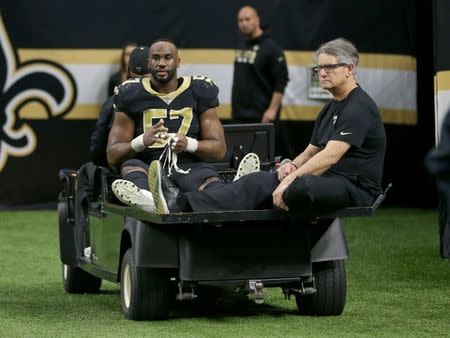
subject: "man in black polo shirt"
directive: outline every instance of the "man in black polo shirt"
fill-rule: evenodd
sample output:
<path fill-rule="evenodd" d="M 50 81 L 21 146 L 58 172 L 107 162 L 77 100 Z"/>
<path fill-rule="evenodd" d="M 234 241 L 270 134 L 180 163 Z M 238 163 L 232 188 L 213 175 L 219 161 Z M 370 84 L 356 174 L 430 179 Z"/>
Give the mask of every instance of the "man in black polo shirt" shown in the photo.
<path fill-rule="evenodd" d="M 318 73 L 321 86 L 333 94 L 333 98 L 322 110 L 318 116 L 310 143 L 305 150 L 292 162 L 280 168 L 279 173 L 280 184 L 273 194 L 274 205 L 284 209 L 306 206 L 313 208 L 325 208 L 370 205 L 376 196 L 382 192 L 381 185 L 386 145 L 386 137 L 384 127 L 377 106 L 367 93 L 357 84 L 355 76 L 359 58 L 356 48 L 347 40 L 339 38 L 322 45 L 314 54 L 315 69 Z"/>
<path fill-rule="evenodd" d="M 234 123 L 266 123 L 276 121 L 279 116 L 284 90 L 288 81 L 288 71 L 283 50 L 269 35 L 267 31 L 263 31 L 260 25 L 260 19 L 256 9 L 250 6 L 243 6 L 237 14 L 238 29 L 244 38 L 236 50 L 232 91 L 232 118 Z"/>
<path fill-rule="evenodd" d="M 186 200 L 193 211 L 257 209 L 267 207 L 272 203 L 281 209 L 304 212 L 335 209 L 353 206 L 367 206 L 372 204 L 375 199 L 382 191 L 381 185 L 386 145 L 386 133 L 377 106 L 371 98 L 356 82 L 356 70 L 359 59 L 357 50 L 353 44 L 343 38 L 338 38 L 322 45 L 314 54 L 315 69 L 319 75 L 321 86 L 333 94 L 333 99 L 322 109 L 317 119 L 310 143 L 303 152 L 292 161 L 281 166 L 277 173 L 259 172 L 247 175 L 236 181 L 213 190 L 186 194 Z"/>

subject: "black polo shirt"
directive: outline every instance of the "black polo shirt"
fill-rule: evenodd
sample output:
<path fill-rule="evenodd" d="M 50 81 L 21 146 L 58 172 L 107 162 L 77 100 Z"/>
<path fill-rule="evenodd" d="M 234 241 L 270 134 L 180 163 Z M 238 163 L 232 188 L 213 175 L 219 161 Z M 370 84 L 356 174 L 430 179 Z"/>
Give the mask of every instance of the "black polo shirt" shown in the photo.
<path fill-rule="evenodd" d="M 375 103 L 367 93 L 358 86 L 350 92 L 346 99 L 339 101 L 333 100 L 324 107 L 318 116 L 310 143 L 320 148 L 324 149 L 329 140 L 345 141 L 352 146 L 337 163 L 327 170 L 326 174 L 339 175 L 347 178 L 360 188 L 374 195 L 382 193 L 382 178 L 386 145 L 386 135 L 379 111 Z"/>
<path fill-rule="evenodd" d="M 288 80 L 288 70 L 283 50 L 266 32 L 254 40 L 242 40 L 236 52 L 234 64 L 234 70 L 232 90 L 232 118 L 239 121 L 254 120 L 260 121 L 264 113 L 269 106 L 274 92 L 284 93 Z"/>

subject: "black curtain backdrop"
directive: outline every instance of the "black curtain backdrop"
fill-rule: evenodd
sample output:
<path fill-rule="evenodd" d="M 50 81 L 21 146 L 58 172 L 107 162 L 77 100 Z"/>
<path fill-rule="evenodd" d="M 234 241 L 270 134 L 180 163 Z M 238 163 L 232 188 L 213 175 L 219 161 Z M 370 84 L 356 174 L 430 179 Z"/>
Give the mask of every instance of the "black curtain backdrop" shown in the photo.
<path fill-rule="evenodd" d="M 273 36 L 285 50 L 312 51 L 324 42 L 339 36 L 346 37 L 355 43 L 361 53 L 374 53 L 412 55 L 417 58 L 417 94 L 418 124 L 414 126 L 386 124 L 388 147 L 385 165 L 385 183 L 394 183 L 384 205 L 429 207 L 436 204 L 434 186 L 423 165 L 423 156 L 434 144 L 433 71 L 432 5 L 426 2 L 402 0 L 338 1 L 327 0 L 317 1 L 291 1 L 275 0 L 253 1 L 156 1 L 147 2 L 132 0 L 126 2 L 110 1 L 83 1 L 71 2 L 48 0 L 32 2 L 25 0 L 1 0 L 0 13 L 14 49 L 27 48 L 87 49 L 120 48 L 124 41 L 136 41 L 141 44 L 148 44 L 158 37 L 167 37 L 174 40 L 182 48 L 209 48 L 232 49 L 237 45 L 236 13 L 243 4 L 250 4 L 258 8 L 264 25 L 269 26 Z M 27 157 L 10 157 L 0 174 L 0 208 L 15 208 L 56 201 L 59 185 L 57 174 L 60 168 L 78 168 L 87 160 L 89 136 L 96 122 L 91 120 L 67 120 L 53 118 L 46 120 L 22 120 L 17 123 L 28 123 L 36 134 L 37 144 L 35 151 Z M 284 153 L 276 154 L 294 158 L 307 144 L 312 131 L 313 122 L 282 121 Z M 0 67 L 0 80 L 5 77 L 5 70 Z"/>
<path fill-rule="evenodd" d="M 253 1 L 222 0 L 214 1 L 175 0 L 171 2 L 156 0 L 149 2 L 137 0 L 129 0 L 125 2 L 100 0 L 94 1 L 76 1 L 68 2 L 53 0 L 42 0 L 34 2 L 26 0 L 2 0 L 1 9 L 3 18 L 16 48 L 118 48 L 126 41 L 136 41 L 142 44 L 148 44 L 155 39 L 164 36 L 173 40 L 182 48 L 235 48 L 238 38 L 238 32 L 236 26 L 236 15 L 239 8 L 245 4 L 253 5 L 258 9 L 264 26 L 270 26 L 273 37 L 287 50 L 315 50 L 321 43 L 340 36 L 349 38 L 356 44 L 360 52 L 385 53 L 415 55 L 415 0 L 365 0 L 363 4 L 357 0 L 336 1 L 332 0 L 310 1 L 265 0 Z"/>

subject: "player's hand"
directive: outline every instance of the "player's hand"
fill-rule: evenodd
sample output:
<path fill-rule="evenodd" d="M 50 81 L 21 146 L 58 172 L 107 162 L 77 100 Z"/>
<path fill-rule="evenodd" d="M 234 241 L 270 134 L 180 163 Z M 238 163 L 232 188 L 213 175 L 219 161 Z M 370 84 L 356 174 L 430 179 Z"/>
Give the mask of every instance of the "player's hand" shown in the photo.
<path fill-rule="evenodd" d="M 157 123 L 148 129 L 144 134 L 143 140 L 145 145 L 150 146 L 156 142 L 160 140 L 159 135 L 163 133 L 167 133 L 168 129 L 164 126 L 164 122 L 161 118 Z"/>
<path fill-rule="evenodd" d="M 287 176 L 291 173 L 295 171 L 297 168 L 296 166 L 289 162 L 282 165 L 277 169 L 278 173 L 278 179 L 280 182 Z"/>
<path fill-rule="evenodd" d="M 291 183 L 293 181 L 289 180 L 284 180 L 284 181 L 280 183 L 273 193 L 272 195 L 273 199 L 273 204 L 277 207 L 284 210 L 288 211 L 289 209 L 287 205 L 285 203 L 283 197 L 284 193 Z"/>
<path fill-rule="evenodd" d="M 185 151 L 187 144 L 187 140 L 185 135 L 181 134 L 176 134 L 176 135 L 172 140 L 170 144 L 171 149 L 176 153 L 180 153 L 184 151 Z"/>

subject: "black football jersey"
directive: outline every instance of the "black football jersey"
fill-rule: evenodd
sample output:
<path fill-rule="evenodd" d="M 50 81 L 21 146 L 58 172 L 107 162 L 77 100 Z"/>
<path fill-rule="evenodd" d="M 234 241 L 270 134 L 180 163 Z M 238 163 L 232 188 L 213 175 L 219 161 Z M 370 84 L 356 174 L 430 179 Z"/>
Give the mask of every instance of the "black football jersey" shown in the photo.
<path fill-rule="evenodd" d="M 160 119 L 164 119 L 164 126 L 168 128 L 170 133 L 179 133 L 199 140 L 200 133 L 199 116 L 206 111 L 219 105 L 218 97 L 219 89 L 209 78 L 202 76 L 183 76 L 178 79 L 178 88 L 169 94 L 156 92 L 151 86 L 150 78 L 136 78 L 126 81 L 119 86 L 116 91 L 114 101 L 116 111 L 121 111 L 135 121 L 135 136 L 142 134 L 151 126 L 157 123 Z M 142 153 L 138 154 L 140 158 L 158 159 L 159 155 L 166 144 L 166 140 L 154 144 Z"/>

